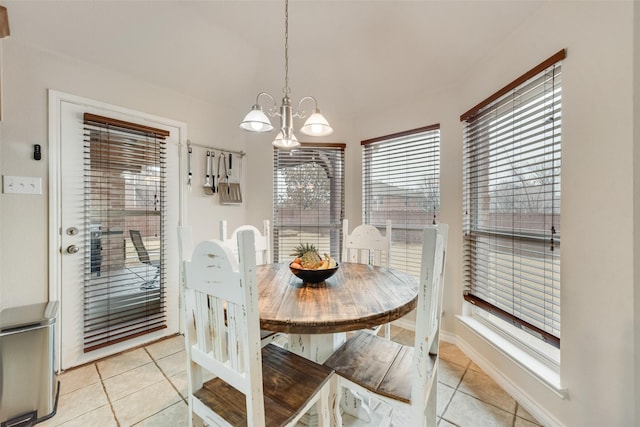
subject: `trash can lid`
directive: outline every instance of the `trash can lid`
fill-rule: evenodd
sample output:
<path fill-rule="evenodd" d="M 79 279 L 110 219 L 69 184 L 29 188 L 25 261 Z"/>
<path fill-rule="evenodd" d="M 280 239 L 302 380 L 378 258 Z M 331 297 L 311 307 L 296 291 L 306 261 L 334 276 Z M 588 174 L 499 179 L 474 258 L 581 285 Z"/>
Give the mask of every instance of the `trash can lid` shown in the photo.
<path fill-rule="evenodd" d="M 7 308 L 0 311 L 0 333 L 34 327 L 51 325 L 55 323 L 58 309 L 58 301 L 50 301 L 50 302 Z"/>

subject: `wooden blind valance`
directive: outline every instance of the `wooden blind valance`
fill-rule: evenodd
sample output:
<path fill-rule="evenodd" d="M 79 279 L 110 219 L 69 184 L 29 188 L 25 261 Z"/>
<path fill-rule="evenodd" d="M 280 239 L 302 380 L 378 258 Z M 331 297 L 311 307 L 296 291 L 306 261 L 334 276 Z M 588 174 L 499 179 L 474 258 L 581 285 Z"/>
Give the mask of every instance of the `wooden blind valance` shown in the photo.
<path fill-rule="evenodd" d="M 165 139 L 170 135 L 169 131 L 138 124 L 111 118 L 88 113 L 84 113 L 84 124 L 90 124 L 106 126 L 111 126 L 123 130 L 149 135 L 159 139 Z"/>
<path fill-rule="evenodd" d="M 530 79 L 554 64 L 566 58 L 566 49 L 562 49 L 535 67 L 525 73 L 495 93 L 479 103 L 460 116 L 460 121 L 468 121 L 473 120 L 474 116 L 482 109 Z"/>

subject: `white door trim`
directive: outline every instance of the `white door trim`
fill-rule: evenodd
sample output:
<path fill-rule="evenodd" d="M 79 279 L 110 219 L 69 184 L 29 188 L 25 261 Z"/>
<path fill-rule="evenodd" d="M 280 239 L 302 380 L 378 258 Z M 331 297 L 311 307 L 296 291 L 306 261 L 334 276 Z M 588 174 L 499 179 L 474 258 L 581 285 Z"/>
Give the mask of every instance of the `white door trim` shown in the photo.
<path fill-rule="evenodd" d="M 62 289 L 62 238 L 61 229 L 62 213 L 60 156 L 62 143 L 61 138 L 61 105 L 65 102 L 95 108 L 103 109 L 157 123 L 161 123 L 179 129 L 179 174 L 180 178 L 178 219 L 179 224 L 183 224 L 186 217 L 186 205 L 184 201 L 184 187 L 182 178 L 184 174 L 183 149 L 186 145 L 187 139 L 187 127 L 186 123 L 133 110 L 49 89 L 48 91 L 49 117 L 49 200 L 49 301 L 60 301 L 60 310 L 64 310 L 64 301 L 61 301 Z M 59 371 L 61 367 L 61 341 L 59 338 L 55 344 L 55 352 L 56 370 Z M 56 336 L 61 338 L 61 321 L 56 323 Z M 180 323 L 180 331 L 183 329 L 182 316 L 178 316 Z"/>

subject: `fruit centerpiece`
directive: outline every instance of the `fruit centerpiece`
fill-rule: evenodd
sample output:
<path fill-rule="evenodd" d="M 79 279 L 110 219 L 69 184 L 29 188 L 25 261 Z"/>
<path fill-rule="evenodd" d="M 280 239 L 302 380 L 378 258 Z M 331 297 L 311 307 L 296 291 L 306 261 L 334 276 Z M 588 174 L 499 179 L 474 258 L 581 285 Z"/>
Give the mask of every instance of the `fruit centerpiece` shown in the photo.
<path fill-rule="evenodd" d="M 335 260 L 330 255 L 326 253 L 321 257 L 314 245 L 306 243 L 307 244 L 301 244 L 294 248 L 294 252 L 291 255 L 296 257 L 289 265 L 291 272 L 305 282 L 312 283 L 318 283 L 323 281 L 332 276 L 338 270 L 338 265 Z"/>

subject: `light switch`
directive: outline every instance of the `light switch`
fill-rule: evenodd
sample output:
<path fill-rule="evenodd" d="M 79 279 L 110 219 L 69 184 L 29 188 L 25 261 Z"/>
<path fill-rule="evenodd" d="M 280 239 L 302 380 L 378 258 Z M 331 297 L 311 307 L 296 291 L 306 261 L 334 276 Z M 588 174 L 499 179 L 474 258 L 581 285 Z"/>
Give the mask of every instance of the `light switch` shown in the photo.
<path fill-rule="evenodd" d="M 29 194 L 42 194 L 42 177 L 32 177 L 10 176 L 3 176 L 3 192 L 6 193 Z"/>

